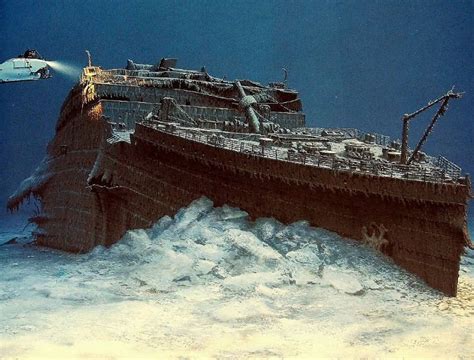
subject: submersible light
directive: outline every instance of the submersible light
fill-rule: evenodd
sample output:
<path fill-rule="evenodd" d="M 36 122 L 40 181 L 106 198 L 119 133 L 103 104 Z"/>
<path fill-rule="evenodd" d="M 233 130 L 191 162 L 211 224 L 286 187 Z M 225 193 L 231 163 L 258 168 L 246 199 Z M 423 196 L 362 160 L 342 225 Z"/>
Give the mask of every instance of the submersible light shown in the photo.
<path fill-rule="evenodd" d="M 81 68 L 75 65 L 60 61 L 47 61 L 47 64 L 53 69 L 57 72 L 71 79 L 75 80 L 79 77 L 81 72 Z"/>

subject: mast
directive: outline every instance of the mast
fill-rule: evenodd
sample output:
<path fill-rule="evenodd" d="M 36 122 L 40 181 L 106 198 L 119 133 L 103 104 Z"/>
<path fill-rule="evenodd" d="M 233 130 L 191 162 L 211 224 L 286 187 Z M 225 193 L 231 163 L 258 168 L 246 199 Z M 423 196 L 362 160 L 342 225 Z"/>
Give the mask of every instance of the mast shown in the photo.
<path fill-rule="evenodd" d="M 404 114 L 402 118 L 403 123 L 402 134 L 402 144 L 400 162 L 402 164 L 410 164 L 419 152 L 426 141 L 439 117 L 443 116 L 447 110 L 449 100 L 452 98 L 461 98 L 463 93 L 455 93 L 452 88 L 444 95 L 433 101 L 431 101 L 425 106 L 410 114 Z M 441 106 L 433 117 L 429 125 L 426 129 L 423 135 L 419 141 L 410 157 L 408 159 L 408 142 L 409 122 L 416 116 L 440 102 Z"/>
<path fill-rule="evenodd" d="M 85 50 L 86 53 L 88 57 L 88 67 L 91 67 L 92 65 L 91 55 L 89 51 L 90 50 Z"/>

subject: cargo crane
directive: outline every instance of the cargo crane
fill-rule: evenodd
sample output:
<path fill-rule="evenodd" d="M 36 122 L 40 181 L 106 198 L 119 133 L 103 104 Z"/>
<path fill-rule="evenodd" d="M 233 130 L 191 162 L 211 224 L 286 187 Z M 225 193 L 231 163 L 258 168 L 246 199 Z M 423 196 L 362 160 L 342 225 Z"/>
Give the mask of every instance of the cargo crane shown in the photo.
<path fill-rule="evenodd" d="M 409 165 L 417 155 L 430 134 L 435 124 L 439 117 L 444 115 L 447 110 L 449 99 L 462 98 L 462 93 L 454 93 L 453 88 L 444 95 L 433 101 L 431 101 L 425 106 L 410 114 L 404 114 L 402 118 L 403 123 L 402 134 L 402 141 L 400 161 L 401 164 Z M 429 125 L 426 129 L 414 150 L 408 159 L 408 143 L 409 121 L 413 120 L 414 117 L 435 105 L 441 102 L 441 106 L 433 117 Z"/>

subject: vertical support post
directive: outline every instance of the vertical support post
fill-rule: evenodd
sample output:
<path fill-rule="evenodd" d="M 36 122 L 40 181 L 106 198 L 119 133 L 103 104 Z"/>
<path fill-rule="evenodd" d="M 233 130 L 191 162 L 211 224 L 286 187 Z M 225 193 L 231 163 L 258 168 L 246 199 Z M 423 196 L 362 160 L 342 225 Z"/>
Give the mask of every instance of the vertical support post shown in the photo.
<path fill-rule="evenodd" d="M 161 121 L 166 122 L 170 121 L 169 118 L 170 112 L 173 105 L 173 99 L 168 97 L 164 97 L 161 102 L 160 110 L 159 112 L 159 116 Z"/>
<path fill-rule="evenodd" d="M 403 118 L 402 117 L 403 122 L 402 137 L 401 153 L 400 162 L 402 164 L 406 164 L 407 160 L 408 144 L 408 142 L 409 120 L 405 114 Z"/>

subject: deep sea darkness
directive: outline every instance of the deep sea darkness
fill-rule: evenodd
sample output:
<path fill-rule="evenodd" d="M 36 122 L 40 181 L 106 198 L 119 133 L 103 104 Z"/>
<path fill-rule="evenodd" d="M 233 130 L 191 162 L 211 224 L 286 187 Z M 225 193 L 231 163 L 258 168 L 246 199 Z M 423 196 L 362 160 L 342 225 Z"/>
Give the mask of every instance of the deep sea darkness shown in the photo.
<path fill-rule="evenodd" d="M 308 125 L 334 127 L 353 127 L 399 137 L 401 132 L 401 115 L 417 109 L 456 85 L 456 90 L 467 92 L 462 100 L 452 101 L 446 117 L 440 119 L 424 149 L 431 154 L 444 155 L 461 166 L 467 172 L 474 173 L 473 126 L 474 98 L 473 65 L 473 26 L 474 6 L 472 1 L 281 1 L 141 1 L 124 0 L 106 1 L 0 1 L 0 60 L 4 61 L 21 53 L 28 48 L 36 48 L 45 58 L 84 66 L 87 60 L 84 50 L 90 49 L 95 64 L 105 68 L 124 67 L 127 59 L 145 63 L 157 63 L 161 57 L 178 57 L 180 67 L 199 69 L 204 64 L 210 74 L 229 78 L 249 78 L 264 83 L 283 79 L 282 67 L 289 69 L 289 85 L 301 92 Z M 0 85 L 0 199 L 3 203 L 19 182 L 30 174 L 44 155 L 47 142 L 53 137 L 55 123 L 63 100 L 74 83 L 71 79 L 57 74 L 51 80 Z M 429 120 L 429 115 L 412 122 L 411 147 L 415 144 Z"/>

